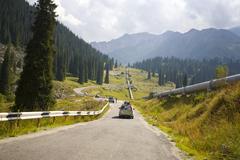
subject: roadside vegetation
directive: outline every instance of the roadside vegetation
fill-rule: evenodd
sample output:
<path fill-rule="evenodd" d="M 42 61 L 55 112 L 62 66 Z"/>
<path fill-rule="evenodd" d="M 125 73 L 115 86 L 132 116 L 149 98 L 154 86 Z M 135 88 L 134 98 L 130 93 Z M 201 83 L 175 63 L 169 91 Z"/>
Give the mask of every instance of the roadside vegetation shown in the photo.
<path fill-rule="evenodd" d="M 90 88 L 83 91 L 92 96 L 98 95 L 102 97 L 107 97 L 111 96 L 115 97 L 119 99 L 128 99 L 128 94 L 127 87 L 125 81 L 125 68 L 123 67 L 118 67 L 120 68 L 115 68 L 111 71 L 109 73 L 109 80 L 107 84 L 105 83 L 102 85 L 97 85 L 93 83 L 93 84 L 89 86 L 97 86 L 94 88 Z M 106 77 L 106 74 L 105 75 Z"/>
<path fill-rule="evenodd" d="M 143 115 L 149 123 L 160 128 L 162 130 L 168 133 L 176 143 L 178 147 L 185 151 L 199 160 L 206 159 L 210 159 L 214 160 L 219 159 L 224 159 L 235 160 L 240 159 L 240 92 L 240 83 L 237 84 L 226 86 L 211 92 L 201 92 L 189 95 L 175 96 L 163 99 L 139 100 L 133 102 L 135 106 Z"/>
<path fill-rule="evenodd" d="M 62 99 L 58 99 L 56 104 L 55 105 L 54 109 L 57 110 L 74 111 L 94 111 L 101 110 L 101 109 L 106 103 L 106 101 L 97 101 L 92 99 L 94 98 L 90 97 L 83 97 L 77 96 L 75 97 L 70 97 Z"/>
<path fill-rule="evenodd" d="M 57 81 L 53 81 L 53 88 L 54 94 L 57 100 L 55 105 L 50 109 L 53 110 L 76 111 L 94 111 L 101 110 L 106 103 L 105 101 L 97 101 L 92 98 L 94 97 L 82 96 L 78 96 L 73 90 L 74 88 L 78 88 L 96 85 L 92 80 L 87 83 L 83 84 L 78 83 L 78 77 L 67 77 L 63 82 Z M 0 122 L 0 139 L 8 137 L 12 137 L 48 129 L 61 126 L 74 124 L 75 123 L 92 121 L 97 119 L 104 115 L 104 114 L 109 108 L 107 107 L 104 112 L 100 115 L 96 116 L 86 116 L 66 117 L 48 118 L 29 120 L 14 121 Z M 6 96 L 0 94 L 0 112 L 10 112 L 14 102 L 7 100 Z"/>
<path fill-rule="evenodd" d="M 76 124 L 74 123 L 87 122 L 92 121 L 100 118 L 108 111 L 109 107 L 107 107 L 102 114 L 94 116 L 76 116 L 64 117 L 48 118 L 29 120 L 17 121 L 13 121 L 1 122 L 0 125 L 0 139 L 2 139 L 8 137 L 13 137 L 25 134 L 41 131 L 62 126 Z M 96 108 L 90 108 L 93 110 L 100 108 L 98 107 Z"/>
<path fill-rule="evenodd" d="M 150 96 L 148 95 L 152 92 L 161 92 L 165 90 L 169 90 L 174 88 L 175 86 L 173 83 L 169 82 L 168 82 L 161 86 L 158 83 L 158 76 L 157 74 L 153 75 L 152 74 L 150 78 L 148 75 L 148 72 L 144 71 L 144 70 L 129 68 L 129 72 L 131 80 L 133 85 L 133 89 L 132 90 L 134 95 L 134 99 L 142 99 L 143 97 Z"/>

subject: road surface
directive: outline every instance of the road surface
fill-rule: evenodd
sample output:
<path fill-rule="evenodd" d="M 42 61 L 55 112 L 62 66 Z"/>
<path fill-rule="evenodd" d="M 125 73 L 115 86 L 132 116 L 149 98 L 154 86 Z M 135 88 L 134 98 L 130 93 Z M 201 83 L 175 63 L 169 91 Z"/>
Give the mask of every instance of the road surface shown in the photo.
<path fill-rule="evenodd" d="M 89 89 L 97 88 L 97 86 L 89 86 L 87 87 L 77 88 L 73 89 L 74 92 L 79 95 L 82 96 L 89 95 L 85 92 L 84 91 L 84 90 Z"/>
<path fill-rule="evenodd" d="M 111 109 L 102 119 L 86 123 L 82 123 L 70 126 L 63 127 L 41 132 L 13 138 L 6 139 L 0 141 L 0 160 L 177 160 L 182 156 L 180 151 L 160 132 L 154 129 L 145 122 L 139 114 L 135 110 L 135 119 L 118 119 L 118 108 L 121 104 L 119 101 L 119 103 L 111 105 Z"/>

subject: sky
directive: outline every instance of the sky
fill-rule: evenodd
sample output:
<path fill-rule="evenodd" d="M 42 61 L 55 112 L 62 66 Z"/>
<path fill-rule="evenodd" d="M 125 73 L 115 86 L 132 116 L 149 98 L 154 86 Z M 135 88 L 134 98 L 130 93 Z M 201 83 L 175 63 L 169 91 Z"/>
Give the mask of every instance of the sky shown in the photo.
<path fill-rule="evenodd" d="M 240 26 L 240 0 L 54 0 L 58 7 L 57 9 L 58 19 L 60 21 L 72 31 L 80 37 L 88 42 L 97 41 L 108 41 L 119 37 L 127 33 L 150 32 L 148 33 L 160 34 L 168 30 L 181 32 L 185 32 L 193 28 L 198 29 L 211 28 L 209 27 L 220 28 L 230 28 L 236 26 Z M 27 0 L 32 4 L 37 0 Z"/>

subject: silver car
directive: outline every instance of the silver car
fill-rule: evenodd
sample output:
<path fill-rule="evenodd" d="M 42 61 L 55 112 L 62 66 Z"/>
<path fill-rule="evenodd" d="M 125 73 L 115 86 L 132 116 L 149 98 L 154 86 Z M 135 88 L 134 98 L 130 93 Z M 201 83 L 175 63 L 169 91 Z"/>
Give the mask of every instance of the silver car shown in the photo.
<path fill-rule="evenodd" d="M 120 109 L 119 112 L 119 118 L 122 118 L 127 117 L 133 119 L 134 117 L 133 113 L 133 109 L 129 102 L 124 102 L 124 104 L 118 109 Z"/>

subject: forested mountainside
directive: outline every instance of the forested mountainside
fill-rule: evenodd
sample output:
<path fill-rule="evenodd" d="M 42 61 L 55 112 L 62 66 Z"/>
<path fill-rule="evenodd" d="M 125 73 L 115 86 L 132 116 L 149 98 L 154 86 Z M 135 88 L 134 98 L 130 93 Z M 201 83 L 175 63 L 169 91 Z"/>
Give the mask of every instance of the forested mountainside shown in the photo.
<path fill-rule="evenodd" d="M 159 57 L 170 57 L 172 56 L 180 58 L 205 59 L 203 58 L 209 59 L 217 57 L 221 58 L 225 58 L 240 59 L 240 37 L 236 34 L 237 29 L 235 29 L 235 34 L 233 31 L 229 30 L 210 28 L 207 29 L 200 30 L 192 29 L 185 33 L 175 32 L 169 31 L 162 34 L 158 35 L 147 33 L 126 34 L 116 39 L 112 40 L 108 42 L 95 42 L 91 43 L 93 47 L 111 56 L 115 57 L 125 64 L 129 62 L 131 63 L 139 61 L 150 58 Z"/>
<path fill-rule="evenodd" d="M 226 58 L 202 59 L 204 60 L 184 59 L 180 59 L 172 57 L 170 58 L 156 57 L 158 58 L 148 59 L 141 62 L 134 63 L 133 66 L 135 68 L 142 69 L 152 73 L 158 73 L 159 75 L 159 84 L 162 85 L 167 82 L 170 81 L 175 83 L 177 87 L 181 87 L 185 85 L 194 84 L 213 79 L 215 76 L 216 68 L 219 66 L 226 66 L 228 74 L 228 75 L 239 74 L 240 72 L 239 67 L 240 69 L 240 60 L 234 60 Z"/>
<path fill-rule="evenodd" d="M 97 71 L 99 68 L 103 68 L 104 62 L 108 61 L 108 56 L 104 55 L 92 47 L 82 39 L 77 36 L 73 33 L 65 26 L 58 22 L 55 33 L 56 54 L 55 59 L 55 67 L 56 79 L 63 80 L 65 76 L 65 73 L 69 73 L 75 76 L 84 76 L 85 82 L 88 79 L 96 79 Z M 35 8 L 29 5 L 29 3 L 24 0 L 0 0 L 0 4 L 1 8 L 0 13 L 0 43 L 5 44 L 10 42 L 17 46 L 24 48 L 32 36 L 31 27 L 35 17 L 34 12 Z M 78 75 L 81 73 L 83 75 Z"/>

